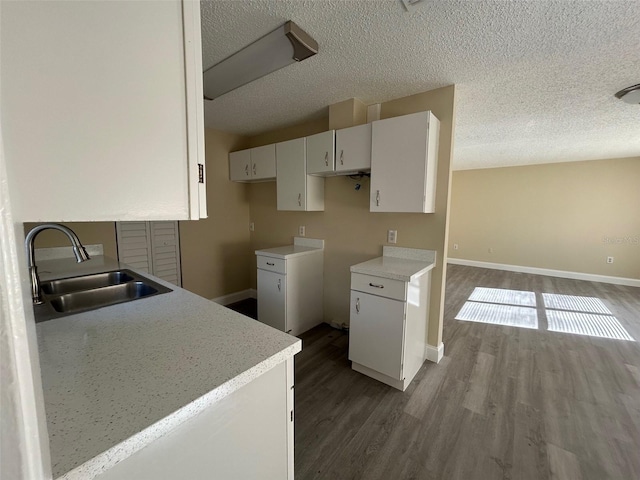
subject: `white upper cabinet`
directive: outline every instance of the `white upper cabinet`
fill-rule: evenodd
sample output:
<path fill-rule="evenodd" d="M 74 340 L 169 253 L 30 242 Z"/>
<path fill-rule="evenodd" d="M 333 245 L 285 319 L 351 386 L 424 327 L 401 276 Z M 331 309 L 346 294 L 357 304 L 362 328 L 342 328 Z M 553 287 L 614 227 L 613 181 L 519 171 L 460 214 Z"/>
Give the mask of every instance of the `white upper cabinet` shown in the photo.
<path fill-rule="evenodd" d="M 307 145 L 307 173 L 312 175 L 316 174 L 321 175 L 330 175 L 334 173 L 335 167 L 335 130 L 324 132 L 306 137 Z"/>
<path fill-rule="evenodd" d="M 335 168 L 336 174 L 344 175 L 371 170 L 371 144 L 372 140 L 371 133 L 372 124 L 365 124 L 338 130 L 336 132 L 336 166 Z"/>
<path fill-rule="evenodd" d="M 230 180 L 238 182 L 249 182 L 252 176 L 251 171 L 251 149 L 243 150 L 229 153 L 229 166 Z"/>
<path fill-rule="evenodd" d="M 332 130 L 307 137 L 307 164 L 308 174 L 322 176 L 348 175 L 371 170 L 371 124 L 365 124 L 338 130 Z"/>
<path fill-rule="evenodd" d="M 251 148 L 252 178 L 254 180 L 276 180 L 276 151 L 275 144 L 274 144 Z"/>
<path fill-rule="evenodd" d="M 429 111 L 376 121 L 372 123 L 372 129 L 370 212 L 402 212 L 435 213 L 435 193 L 439 128 L 439 120 Z"/>
<path fill-rule="evenodd" d="M 276 167 L 275 144 L 258 147 L 229 153 L 229 162 L 230 180 L 240 182 L 254 182 L 276 180 Z"/>
<path fill-rule="evenodd" d="M 295 211 L 324 211 L 324 178 L 307 175 L 306 162 L 306 138 L 296 139 L 276 144 L 277 200 L 277 209 Z"/>
<path fill-rule="evenodd" d="M 205 176 L 200 9 L 198 1 L 163 0 L 146 2 L 78 2 L 44 1 L 3 2 L 1 20 L 1 80 L 3 140 L 9 175 L 20 188 L 10 191 L 17 217 L 22 221 L 176 220 L 206 218 Z"/>

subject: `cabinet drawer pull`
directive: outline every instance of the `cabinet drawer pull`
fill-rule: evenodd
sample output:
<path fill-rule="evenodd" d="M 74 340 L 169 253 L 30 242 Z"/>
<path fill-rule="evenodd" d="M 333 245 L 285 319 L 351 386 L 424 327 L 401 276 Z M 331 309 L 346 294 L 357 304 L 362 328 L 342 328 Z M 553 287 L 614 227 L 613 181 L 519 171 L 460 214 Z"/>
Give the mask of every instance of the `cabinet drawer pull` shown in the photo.
<path fill-rule="evenodd" d="M 376 192 L 376 206 L 379 206 L 380 204 L 380 192 L 378 189 Z"/>
<path fill-rule="evenodd" d="M 253 174 L 256 175 L 257 175 L 256 166 L 255 162 L 253 165 Z"/>
<path fill-rule="evenodd" d="M 274 266 L 275 264 L 270 262 L 266 262 L 266 264 L 270 266 Z"/>
<path fill-rule="evenodd" d="M 328 166 L 328 152 L 326 152 L 325 155 L 325 166 Z"/>
<path fill-rule="evenodd" d="M 301 206 L 301 193 L 299 193 L 298 196 L 298 205 Z"/>
<path fill-rule="evenodd" d="M 356 311 L 359 315 L 360 309 L 360 300 L 361 299 L 357 298 L 356 303 Z"/>
<path fill-rule="evenodd" d="M 280 293 L 281 289 L 281 279 L 278 279 L 278 290 Z"/>
<path fill-rule="evenodd" d="M 245 173 L 248 177 L 249 175 L 249 165 L 247 165 L 249 164 L 245 165 Z"/>
<path fill-rule="evenodd" d="M 341 150 L 340 157 L 340 164 L 343 165 L 344 165 L 343 156 L 343 152 L 344 154 L 343 150 Z"/>
<path fill-rule="evenodd" d="M 380 289 L 384 288 L 384 285 L 369 283 L 369 286 L 376 288 L 380 288 Z"/>

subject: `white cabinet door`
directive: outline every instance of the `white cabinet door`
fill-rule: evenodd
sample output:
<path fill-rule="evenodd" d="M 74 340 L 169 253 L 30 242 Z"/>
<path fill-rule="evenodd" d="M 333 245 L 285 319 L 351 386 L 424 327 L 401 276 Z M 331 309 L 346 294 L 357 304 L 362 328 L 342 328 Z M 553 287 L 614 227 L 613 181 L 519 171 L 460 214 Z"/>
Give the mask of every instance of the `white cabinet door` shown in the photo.
<path fill-rule="evenodd" d="M 316 174 L 320 174 L 333 173 L 335 169 L 335 130 L 324 132 L 306 137 L 307 151 L 306 150 L 307 173 L 311 175 Z"/>
<path fill-rule="evenodd" d="M 258 308 L 258 320 L 279 330 L 286 332 L 286 276 L 278 273 L 258 269 L 257 274 Z"/>
<path fill-rule="evenodd" d="M 251 180 L 251 149 L 243 150 L 229 153 L 229 173 L 231 181 L 246 182 Z"/>
<path fill-rule="evenodd" d="M 204 182 L 204 139 L 200 10 L 197 2 L 173 0 L 146 2 L 76 2 L 48 1 L 3 2 L 0 29 L 2 51 L 0 57 L 3 138 L 9 176 L 24 187 L 11 192 L 12 202 L 20 221 L 86 221 L 195 219 L 205 216 Z"/>
<path fill-rule="evenodd" d="M 259 180 L 276 179 L 276 157 L 275 144 L 274 144 L 251 148 L 251 176 L 252 180 Z"/>
<path fill-rule="evenodd" d="M 365 124 L 339 130 L 336 131 L 336 166 L 335 171 L 342 174 L 349 173 L 356 173 L 362 171 L 368 171 L 371 167 L 371 124 Z"/>
<path fill-rule="evenodd" d="M 304 211 L 306 208 L 306 168 L 305 164 L 306 152 L 306 143 L 304 138 L 300 138 L 276 144 L 277 180 L 277 210 L 291 210 Z"/>
<path fill-rule="evenodd" d="M 349 359 L 352 361 L 398 380 L 403 380 L 403 351 L 405 308 L 405 302 L 376 296 L 352 290 L 351 296 L 349 344 Z"/>
<path fill-rule="evenodd" d="M 439 122 L 431 112 L 421 112 L 417 113 L 378 121 L 372 123 L 371 180 L 370 212 L 406 212 L 433 213 L 435 209 L 435 184 Z"/>

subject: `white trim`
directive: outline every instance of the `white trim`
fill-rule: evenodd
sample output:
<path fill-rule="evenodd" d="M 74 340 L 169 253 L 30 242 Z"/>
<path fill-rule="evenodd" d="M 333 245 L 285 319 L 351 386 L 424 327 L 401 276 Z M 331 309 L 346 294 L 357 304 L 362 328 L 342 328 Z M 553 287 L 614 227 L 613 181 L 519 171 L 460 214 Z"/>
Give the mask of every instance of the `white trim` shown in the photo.
<path fill-rule="evenodd" d="M 444 355 L 444 344 L 441 342 L 437 347 L 430 345 L 426 345 L 425 353 L 426 359 L 432 362 L 436 363 L 440 362 Z"/>
<path fill-rule="evenodd" d="M 640 287 L 640 279 L 636 279 L 576 272 L 564 271 L 534 267 L 511 265 L 477 261 L 464 259 L 448 258 L 447 263 L 461 265 L 483 268 L 541 275 L 564 278 L 581 280 L 621 285 L 636 287 Z"/>
<path fill-rule="evenodd" d="M 229 305 L 246 299 L 253 298 L 257 298 L 257 289 L 247 289 L 242 291 L 236 292 L 218 297 L 212 299 L 210 300 L 214 302 L 223 305 Z"/>

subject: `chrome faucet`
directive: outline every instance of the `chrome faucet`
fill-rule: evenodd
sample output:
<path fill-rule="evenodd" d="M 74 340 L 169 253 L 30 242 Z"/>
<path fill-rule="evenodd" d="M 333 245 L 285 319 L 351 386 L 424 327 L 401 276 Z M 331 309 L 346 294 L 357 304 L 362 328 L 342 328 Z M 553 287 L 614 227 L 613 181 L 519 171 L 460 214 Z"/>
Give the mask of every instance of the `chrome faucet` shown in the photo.
<path fill-rule="evenodd" d="M 78 264 L 90 259 L 84 247 L 73 230 L 61 224 L 50 223 L 46 223 L 37 226 L 30 230 L 25 239 L 25 247 L 28 265 L 31 281 L 32 299 L 34 304 L 42 304 L 43 302 L 41 294 L 40 283 L 35 260 L 35 252 L 34 245 L 35 237 L 42 231 L 48 229 L 58 230 L 64 233 L 69 239 L 73 247 L 73 251 Z"/>

